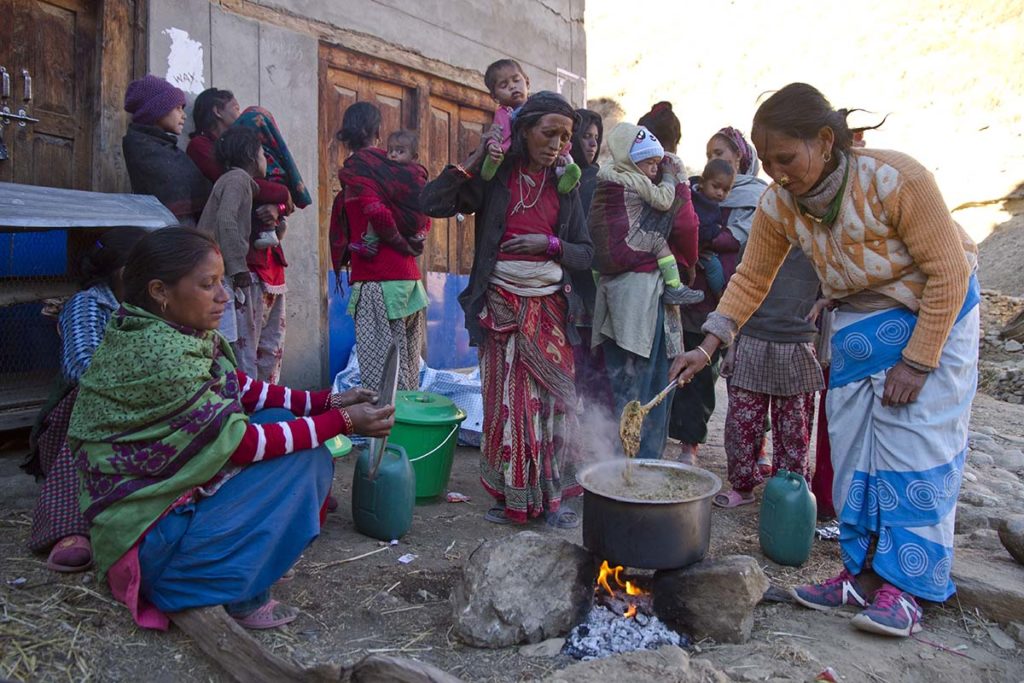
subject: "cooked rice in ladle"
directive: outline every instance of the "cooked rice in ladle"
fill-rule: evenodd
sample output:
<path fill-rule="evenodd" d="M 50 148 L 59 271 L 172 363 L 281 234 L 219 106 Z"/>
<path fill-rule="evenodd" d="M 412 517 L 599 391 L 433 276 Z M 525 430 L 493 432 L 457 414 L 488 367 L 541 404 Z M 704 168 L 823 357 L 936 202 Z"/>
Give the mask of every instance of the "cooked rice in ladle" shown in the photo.
<path fill-rule="evenodd" d="M 627 403 L 624 407 L 620 420 L 620 437 L 625 455 L 630 458 L 635 457 L 639 450 L 642 427 L 645 413 L 639 401 L 634 400 Z"/>

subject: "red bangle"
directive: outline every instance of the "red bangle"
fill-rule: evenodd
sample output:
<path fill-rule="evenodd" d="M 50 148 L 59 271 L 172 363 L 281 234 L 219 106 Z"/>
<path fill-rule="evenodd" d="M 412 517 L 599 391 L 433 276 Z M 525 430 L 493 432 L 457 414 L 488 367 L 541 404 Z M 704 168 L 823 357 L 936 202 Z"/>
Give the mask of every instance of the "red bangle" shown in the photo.
<path fill-rule="evenodd" d="M 354 433 L 354 424 L 348 412 L 344 409 L 338 409 L 339 412 L 345 424 L 345 428 L 344 435 L 350 435 Z"/>

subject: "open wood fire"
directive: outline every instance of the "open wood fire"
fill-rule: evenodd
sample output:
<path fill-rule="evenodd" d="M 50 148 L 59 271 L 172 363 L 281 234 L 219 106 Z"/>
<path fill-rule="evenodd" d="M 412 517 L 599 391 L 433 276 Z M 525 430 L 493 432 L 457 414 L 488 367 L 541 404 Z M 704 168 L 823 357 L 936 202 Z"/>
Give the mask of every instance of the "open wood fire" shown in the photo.
<path fill-rule="evenodd" d="M 612 567 L 605 560 L 600 567 L 595 588 L 595 604 L 585 621 L 575 627 L 567 637 L 563 652 L 578 659 L 589 660 L 641 649 L 654 649 L 667 644 L 687 647 L 689 639 L 667 627 L 653 614 L 653 596 L 642 584 L 643 579 L 638 577 L 627 578 L 623 566 Z"/>

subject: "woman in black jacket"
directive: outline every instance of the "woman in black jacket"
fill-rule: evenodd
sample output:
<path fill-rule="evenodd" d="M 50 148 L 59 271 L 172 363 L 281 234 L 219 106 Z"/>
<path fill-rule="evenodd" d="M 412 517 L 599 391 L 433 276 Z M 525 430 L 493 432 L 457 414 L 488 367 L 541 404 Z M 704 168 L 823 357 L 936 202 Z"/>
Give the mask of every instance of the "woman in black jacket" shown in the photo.
<path fill-rule="evenodd" d="M 481 481 L 500 504 L 489 510 L 485 518 L 496 523 L 523 523 L 544 513 L 548 524 L 566 529 L 579 525 L 576 513 L 561 507 L 562 499 L 582 492 L 575 478 L 577 418 L 573 345 L 581 341 L 574 325 L 583 308 L 571 282 L 570 271 L 590 269 L 593 250 L 577 190 L 559 195 L 553 169 L 560 151 L 571 138 L 578 117 L 567 101 L 553 92 L 538 92 L 525 102 L 513 124 L 511 149 L 493 179 L 486 183 L 477 175 L 494 137 L 487 134 L 463 165 L 450 166 L 425 187 L 420 199 L 424 212 L 435 217 L 449 217 L 459 213 L 475 213 L 475 255 L 469 285 L 460 297 L 471 342 L 479 347 L 484 402 Z"/>

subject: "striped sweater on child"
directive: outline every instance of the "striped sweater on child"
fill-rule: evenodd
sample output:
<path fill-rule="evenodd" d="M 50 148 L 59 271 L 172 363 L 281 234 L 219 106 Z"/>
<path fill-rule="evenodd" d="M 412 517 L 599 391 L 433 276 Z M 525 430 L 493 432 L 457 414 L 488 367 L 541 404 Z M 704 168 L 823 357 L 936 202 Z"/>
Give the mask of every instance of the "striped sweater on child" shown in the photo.
<path fill-rule="evenodd" d="M 245 412 L 249 414 L 268 408 L 283 408 L 293 413 L 297 419 L 273 423 L 248 424 L 243 438 L 231 457 L 232 463 L 245 464 L 271 459 L 298 451 L 317 447 L 323 442 L 340 434 L 348 434 L 347 421 L 340 410 L 329 407 L 330 390 L 311 392 L 294 390 L 254 379 L 237 369 L 240 392 L 240 401 Z"/>

